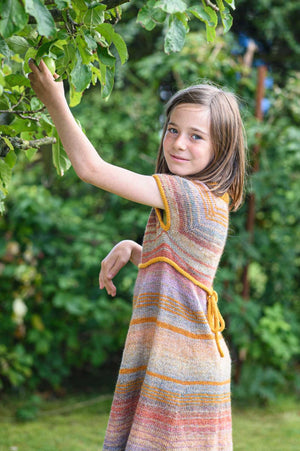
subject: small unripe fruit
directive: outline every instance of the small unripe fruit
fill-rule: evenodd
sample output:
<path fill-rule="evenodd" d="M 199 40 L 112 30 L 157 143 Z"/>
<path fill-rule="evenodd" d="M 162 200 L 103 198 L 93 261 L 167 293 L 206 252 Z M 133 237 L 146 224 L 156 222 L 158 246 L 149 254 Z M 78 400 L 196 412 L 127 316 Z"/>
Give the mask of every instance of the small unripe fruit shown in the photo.
<path fill-rule="evenodd" d="M 44 59 L 43 60 L 46 65 L 51 73 L 53 76 L 54 74 L 56 69 L 55 62 L 51 57 L 47 56 L 46 56 L 42 58 Z"/>

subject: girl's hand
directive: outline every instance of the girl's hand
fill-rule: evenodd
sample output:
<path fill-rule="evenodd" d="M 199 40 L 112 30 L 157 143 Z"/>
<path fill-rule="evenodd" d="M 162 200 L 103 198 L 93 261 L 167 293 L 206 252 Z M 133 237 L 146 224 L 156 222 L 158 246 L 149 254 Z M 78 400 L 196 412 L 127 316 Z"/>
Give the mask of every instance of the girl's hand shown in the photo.
<path fill-rule="evenodd" d="M 64 92 L 63 81 L 57 82 L 55 80 L 60 77 L 55 73 L 53 76 L 43 60 L 41 60 L 38 67 L 33 60 L 34 59 L 30 59 L 28 63 L 30 68 L 32 71 L 28 76 L 32 88 L 38 97 L 44 104 L 48 108 L 54 107 L 61 102 L 66 102 Z"/>
<path fill-rule="evenodd" d="M 105 258 L 101 263 L 101 269 L 99 275 L 99 283 L 100 289 L 105 288 L 108 294 L 112 296 L 116 296 L 116 288 L 112 280 L 118 273 L 122 267 L 126 265 L 130 260 L 137 266 L 141 262 L 142 247 L 133 241 L 129 240 L 124 240 L 117 244 Z"/>

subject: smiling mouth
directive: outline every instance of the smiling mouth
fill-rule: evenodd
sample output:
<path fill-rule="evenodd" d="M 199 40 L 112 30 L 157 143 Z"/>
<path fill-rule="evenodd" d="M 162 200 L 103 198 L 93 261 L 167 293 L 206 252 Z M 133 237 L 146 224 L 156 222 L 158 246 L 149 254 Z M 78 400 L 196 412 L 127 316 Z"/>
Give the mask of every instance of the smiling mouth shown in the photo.
<path fill-rule="evenodd" d="M 176 160 L 177 161 L 184 161 L 182 162 L 186 161 L 190 161 L 187 159 L 185 159 L 181 157 L 174 155 L 171 154 L 172 159 Z"/>

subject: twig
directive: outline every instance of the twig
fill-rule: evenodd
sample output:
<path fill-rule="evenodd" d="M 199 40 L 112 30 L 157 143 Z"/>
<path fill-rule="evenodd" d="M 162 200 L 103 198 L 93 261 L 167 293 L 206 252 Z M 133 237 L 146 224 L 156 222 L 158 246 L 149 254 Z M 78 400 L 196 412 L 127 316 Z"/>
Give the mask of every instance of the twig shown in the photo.
<path fill-rule="evenodd" d="M 24 94 L 25 96 L 24 92 L 20 97 L 20 98 L 16 104 L 11 107 L 11 110 L 13 110 L 21 103 L 24 98 Z"/>
<path fill-rule="evenodd" d="M 22 150 L 26 150 L 32 148 L 37 148 L 37 149 L 44 145 L 51 144 L 55 144 L 56 142 L 56 138 L 54 137 L 48 137 L 32 140 L 23 140 L 19 138 L 13 137 L 9 138 L 8 138 L 15 149 L 16 148 Z"/>
<path fill-rule="evenodd" d="M 10 109 L 6 110 L 0 110 L 0 113 L 11 113 L 19 115 L 30 114 L 35 114 L 44 110 L 45 110 L 45 106 L 44 106 L 37 110 L 14 110 L 13 108 L 17 107 L 20 102 L 20 101 Z"/>
<path fill-rule="evenodd" d="M 214 11 L 218 12 L 219 10 L 219 9 L 215 4 L 210 1 L 212 0 L 204 0 L 207 6 L 211 7 Z"/>

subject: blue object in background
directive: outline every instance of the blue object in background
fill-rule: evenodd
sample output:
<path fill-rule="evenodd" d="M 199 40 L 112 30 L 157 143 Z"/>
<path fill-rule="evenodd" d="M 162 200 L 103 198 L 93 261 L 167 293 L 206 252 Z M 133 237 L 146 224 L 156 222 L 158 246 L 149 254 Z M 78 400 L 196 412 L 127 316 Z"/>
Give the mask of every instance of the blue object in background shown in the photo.
<path fill-rule="evenodd" d="M 272 89 L 274 84 L 274 81 L 272 77 L 266 77 L 265 80 L 265 88 L 268 89 Z"/>
<path fill-rule="evenodd" d="M 247 48 L 248 46 L 249 41 L 249 37 L 246 35 L 242 33 L 239 33 L 238 38 L 239 43 L 242 47 Z"/>
<path fill-rule="evenodd" d="M 271 103 L 269 99 L 265 98 L 263 98 L 261 104 L 261 108 L 264 115 L 267 114 L 271 106 Z"/>

